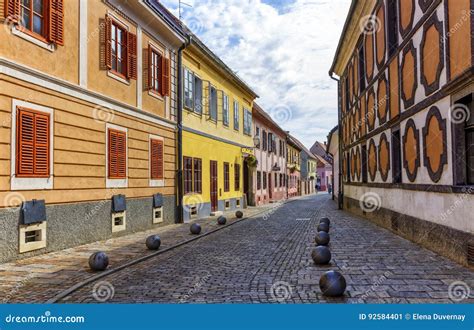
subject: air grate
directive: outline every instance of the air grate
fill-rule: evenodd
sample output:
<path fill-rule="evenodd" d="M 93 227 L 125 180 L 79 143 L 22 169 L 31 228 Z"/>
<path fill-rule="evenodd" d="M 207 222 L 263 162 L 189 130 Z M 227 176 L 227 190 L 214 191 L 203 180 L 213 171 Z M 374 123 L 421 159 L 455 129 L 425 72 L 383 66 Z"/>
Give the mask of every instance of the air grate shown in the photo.
<path fill-rule="evenodd" d="M 474 243 L 468 243 L 467 246 L 467 261 L 469 265 L 474 265 Z"/>

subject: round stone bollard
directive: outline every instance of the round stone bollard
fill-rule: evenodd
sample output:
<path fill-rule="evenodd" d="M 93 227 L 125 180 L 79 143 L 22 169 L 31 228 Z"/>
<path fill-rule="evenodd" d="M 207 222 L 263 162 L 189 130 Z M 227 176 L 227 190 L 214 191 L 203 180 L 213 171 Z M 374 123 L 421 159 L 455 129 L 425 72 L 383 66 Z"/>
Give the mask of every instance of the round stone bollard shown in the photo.
<path fill-rule="evenodd" d="M 195 223 L 194 223 L 190 226 L 190 230 L 191 234 L 195 235 L 199 235 L 201 232 L 201 226 L 199 224 Z"/>
<path fill-rule="evenodd" d="M 320 289 L 324 296 L 333 297 L 338 297 L 344 295 L 346 288 L 346 281 L 344 277 L 340 272 L 334 271 L 329 271 L 321 276 L 319 283 Z"/>
<path fill-rule="evenodd" d="M 330 238 L 329 234 L 323 231 L 321 231 L 316 234 L 315 241 L 318 246 L 326 246 L 329 244 Z"/>
<path fill-rule="evenodd" d="M 235 216 L 240 219 L 243 217 L 243 212 L 239 210 L 240 211 L 236 211 Z"/>
<path fill-rule="evenodd" d="M 97 271 L 101 271 L 105 270 L 108 266 L 109 262 L 109 259 L 106 253 L 100 251 L 92 254 L 89 259 L 89 266 L 92 270 Z"/>
<path fill-rule="evenodd" d="M 217 220 L 217 223 L 220 225 L 225 225 L 227 220 L 224 216 L 219 216 Z"/>
<path fill-rule="evenodd" d="M 149 250 L 158 250 L 161 244 L 161 240 L 159 236 L 157 235 L 150 235 L 146 240 L 146 245 Z"/>
<path fill-rule="evenodd" d="M 317 228 L 318 232 L 323 231 L 327 233 L 329 232 L 329 225 L 326 223 L 320 223 Z"/>
<path fill-rule="evenodd" d="M 316 265 L 324 265 L 329 264 L 329 263 L 331 259 L 331 253 L 328 247 L 324 246 L 318 246 L 312 251 L 311 256 L 313 260 Z"/>
<path fill-rule="evenodd" d="M 324 217 L 320 219 L 320 223 L 328 223 L 326 224 L 330 225 L 330 219 L 326 217 Z"/>

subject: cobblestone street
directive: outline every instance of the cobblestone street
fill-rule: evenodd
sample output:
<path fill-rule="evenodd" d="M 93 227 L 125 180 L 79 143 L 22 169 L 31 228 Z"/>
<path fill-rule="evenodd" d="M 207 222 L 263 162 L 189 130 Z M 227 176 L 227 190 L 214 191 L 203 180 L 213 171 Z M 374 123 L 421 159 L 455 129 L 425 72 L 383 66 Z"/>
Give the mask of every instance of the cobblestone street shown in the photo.
<path fill-rule="evenodd" d="M 309 303 L 325 302 L 368 303 L 447 303 L 456 302 L 456 292 L 449 294 L 453 287 L 459 285 L 468 290 L 474 286 L 474 272 L 435 254 L 367 221 L 337 210 L 334 202 L 326 195 L 318 195 L 299 199 L 203 238 L 103 278 L 82 288 L 61 301 L 97 303 L 97 298 L 110 302 L 149 303 L 153 302 L 168 303 L 266 303 L 270 302 Z M 317 224 L 321 216 L 328 216 L 331 220 L 331 241 L 330 246 L 333 258 L 330 265 L 322 267 L 313 265 L 310 254 L 313 247 Z M 348 285 L 345 297 L 327 299 L 321 295 L 318 283 L 321 275 L 328 270 L 339 270 L 345 275 Z M 472 297 L 461 302 L 473 302 Z"/>

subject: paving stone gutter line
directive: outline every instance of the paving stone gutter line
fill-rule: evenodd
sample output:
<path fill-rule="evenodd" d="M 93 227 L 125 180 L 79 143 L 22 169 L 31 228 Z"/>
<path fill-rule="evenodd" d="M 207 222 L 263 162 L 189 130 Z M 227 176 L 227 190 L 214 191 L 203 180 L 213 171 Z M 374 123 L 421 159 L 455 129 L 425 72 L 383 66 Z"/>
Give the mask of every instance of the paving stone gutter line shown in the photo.
<path fill-rule="evenodd" d="M 102 272 L 96 275 L 90 277 L 78 283 L 63 291 L 46 301 L 46 304 L 52 304 L 60 302 L 61 300 L 78 290 L 89 284 L 107 276 L 137 264 L 175 249 L 208 236 L 221 230 L 223 230 L 243 221 L 250 219 L 267 212 L 273 208 L 265 209 L 247 217 L 244 217 L 226 225 L 212 230 L 203 234 L 181 242 L 169 247 L 136 259 L 111 269 Z M 294 199 L 287 200 L 277 206 L 277 207 L 298 200 L 298 198 Z"/>

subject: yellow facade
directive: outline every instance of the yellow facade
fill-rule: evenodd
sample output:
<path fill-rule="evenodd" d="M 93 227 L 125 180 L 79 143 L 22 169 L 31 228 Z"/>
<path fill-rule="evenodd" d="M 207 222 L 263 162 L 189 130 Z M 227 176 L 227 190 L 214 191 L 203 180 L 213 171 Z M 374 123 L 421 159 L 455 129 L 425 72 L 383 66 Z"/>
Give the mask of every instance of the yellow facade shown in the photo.
<path fill-rule="evenodd" d="M 245 157 L 253 153 L 253 132 L 250 117 L 246 127 L 251 129 L 244 132 L 244 119 L 246 110 L 251 116 L 255 94 L 222 66 L 220 62 L 214 60 L 198 45 L 192 44 L 184 51 L 183 58 L 184 85 L 192 79 L 186 79 L 187 74 L 199 78 L 202 82 L 202 102 L 197 101 L 191 106 L 184 101 L 183 116 L 183 156 L 202 160 L 202 192 L 195 192 L 194 186 L 192 192 L 185 191 L 184 201 L 185 219 L 191 217 L 189 210 L 195 205 L 198 209 L 198 215 L 208 215 L 212 211 L 221 211 L 240 207 L 244 194 L 244 181 L 249 178 L 244 176 Z M 217 161 L 217 194 L 218 204 L 217 209 L 211 210 L 211 161 Z M 210 86 L 215 89 L 217 96 L 217 115 L 215 119 L 211 118 Z M 224 163 L 229 163 L 229 189 L 225 192 L 224 181 Z M 228 100 L 228 121 L 224 124 L 224 94 Z M 239 184 L 238 190 L 235 186 L 235 169 L 237 163 L 240 167 Z M 238 126 L 234 120 L 234 103 L 238 104 Z M 197 94 L 194 86 L 193 94 Z M 184 92 L 186 98 L 186 88 Z"/>

